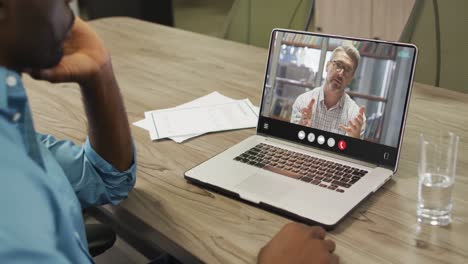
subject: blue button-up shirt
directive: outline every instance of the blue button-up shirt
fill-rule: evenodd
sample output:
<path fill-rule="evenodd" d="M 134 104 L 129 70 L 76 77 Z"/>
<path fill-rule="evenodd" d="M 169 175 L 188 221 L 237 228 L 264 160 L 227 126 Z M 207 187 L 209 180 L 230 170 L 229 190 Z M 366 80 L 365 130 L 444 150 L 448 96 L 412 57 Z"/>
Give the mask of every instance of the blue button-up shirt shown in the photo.
<path fill-rule="evenodd" d="M 126 171 L 120 172 L 98 155 L 93 149 L 88 140 L 82 145 L 76 145 L 70 141 L 58 140 L 51 136 L 38 134 L 34 128 L 27 98 L 20 76 L 15 72 L 0 67 L 0 263 L 88 263 L 93 261 L 89 254 L 81 209 L 89 206 L 110 203 L 115 204 L 124 199 L 135 184 L 136 167 L 135 163 Z"/>

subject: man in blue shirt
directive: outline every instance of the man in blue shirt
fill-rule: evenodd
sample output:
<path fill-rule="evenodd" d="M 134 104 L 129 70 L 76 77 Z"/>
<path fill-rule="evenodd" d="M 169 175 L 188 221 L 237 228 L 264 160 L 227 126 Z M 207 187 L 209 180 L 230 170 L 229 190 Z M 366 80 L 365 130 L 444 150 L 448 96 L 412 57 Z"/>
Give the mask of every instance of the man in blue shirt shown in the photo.
<path fill-rule="evenodd" d="M 68 6 L 69 0 L 0 0 L 0 227 L 0 263 L 93 263 L 88 248 L 82 216 L 82 208 L 108 203 L 116 204 L 126 197 L 135 184 L 135 153 L 121 96 L 113 73 L 110 56 L 99 38 L 86 23 L 74 17 Z M 35 131 L 27 97 L 19 74 L 26 72 L 38 79 L 53 82 L 75 82 L 79 84 L 88 121 L 88 136 L 84 145 L 76 145 L 70 141 L 58 140 L 49 135 L 41 135 Z M 337 263 L 337 256 L 333 254 L 335 243 L 325 238 L 325 231 L 318 227 L 309 227 L 299 224 L 288 224 L 259 252 L 258 263 Z"/>
<path fill-rule="evenodd" d="M 84 22 L 74 17 L 68 6 L 68 0 L 0 0 L 0 213 L 0 263 L 87 263 L 92 262 L 88 249 L 81 208 L 108 203 L 115 204 L 127 197 L 135 182 L 135 155 L 125 110 L 113 72 L 110 57 L 97 36 Z M 82 97 L 88 120 L 89 131 L 87 141 L 81 146 L 68 141 L 58 140 L 49 135 L 40 135 L 35 131 L 27 98 L 20 76 L 21 72 L 28 72 L 36 78 L 53 82 L 75 82 L 80 84 Z"/>

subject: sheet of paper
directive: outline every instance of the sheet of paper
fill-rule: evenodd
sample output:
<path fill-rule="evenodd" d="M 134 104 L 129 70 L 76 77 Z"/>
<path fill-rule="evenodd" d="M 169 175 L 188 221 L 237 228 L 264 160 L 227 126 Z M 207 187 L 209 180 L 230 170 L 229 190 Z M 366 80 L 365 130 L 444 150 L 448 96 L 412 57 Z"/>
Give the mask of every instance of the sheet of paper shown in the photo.
<path fill-rule="evenodd" d="M 216 91 L 201 97 L 194 100 L 178 106 L 175 108 L 191 107 L 196 106 L 213 105 L 236 101 L 236 100 L 225 96 Z M 136 126 L 144 129 L 149 132 L 153 126 L 151 120 L 146 118 L 133 123 Z M 181 143 L 191 138 L 199 136 L 203 134 L 203 133 L 199 134 L 195 134 L 183 136 L 171 137 L 169 138 L 178 143 Z M 259 111 L 259 107 L 254 106 L 255 111 L 258 117 Z"/>
<path fill-rule="evenodd" d="M 218 131 L 255 127 L 258 119 L 258 112 L 248 99 L 244 99 L 222 104 L 203 106 L 187 107 L 158 110 L 145 113 L 145 117 L 153 122 L 150 132 L 151 139 L 155 140 L 168 137 L 189 136 L 196 134 Z"/>
<path fill-rule="evenodd" d="M 152 129 L 151 128 L 152 124 L 151 125 L 151 120 L 147 120 L 146 118 L 144 119 L 143 119 L 133 123 L 133 125 L 137 126 L 138 127 L 142 128 L 148 131 Z"/>
<path fill-rule="evenodd" d="M 225 96 L 216 91 L 187 103 L 177 106 L 177 108 L 189 107 L 206 105 L 210 105 L 222 103 L 236 101 L 233 99 Z M 169 138 L 175 141 L 175 142 L 180 143 L 189 139 L 195 137 L 202 135 L 203 134 L 194 134 L 190 135 L 175 137 L 171 137 Z M 147 120 L 148 127 L 149 127 L 148 131 L 150 131 L 152 126 L 152 124 L 151 120 Z"/>
<path fill-rule="evenodd" d="M 178 106 L 176 107 L 178 108 L 198 106 L 207 105 L 211 105 L 236 101 L 233 99 L 225 96 L 216 91 L 209 94 L 196 99 Z M 144 129 L 150 132 L 152 125 L 152 121 L 146 118 L 139 121 L 132 123 L 136 126 Z M 173 137 L 169 138 L 179 143 L 181 143 L 184 141 L 202 134 L 194 134 L 192 135 L 183 136 L 177 137 Z"/>

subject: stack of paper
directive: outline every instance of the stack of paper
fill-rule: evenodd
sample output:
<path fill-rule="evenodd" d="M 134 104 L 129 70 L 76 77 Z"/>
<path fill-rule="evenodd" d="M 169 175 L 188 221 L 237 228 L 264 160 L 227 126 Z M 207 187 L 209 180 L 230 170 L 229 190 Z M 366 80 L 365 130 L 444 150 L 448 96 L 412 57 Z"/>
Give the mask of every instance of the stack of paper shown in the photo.
<path fill-rule="evenodd" d="M 145 113 L 145 119 L 134 123 L 134 125 L 149 130 L 152 141 L 165 138 L 169 138 L 179 143 L 191 138 L 210 132 L 231 130 L 236 129 L 255 127 L 258 120 L 259 108 L 254 106 L 248 99 L 241 100 L 237 100 L 224 96 L 217 92 L 212 93 L 185 104 L 173 108 L 151 111 Z"/>

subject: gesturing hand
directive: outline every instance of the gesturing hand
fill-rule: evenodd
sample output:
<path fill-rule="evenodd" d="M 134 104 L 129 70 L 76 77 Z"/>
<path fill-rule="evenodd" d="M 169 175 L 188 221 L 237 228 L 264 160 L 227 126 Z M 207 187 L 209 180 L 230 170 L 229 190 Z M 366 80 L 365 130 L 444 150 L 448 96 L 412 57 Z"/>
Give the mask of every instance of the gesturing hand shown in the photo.
<path fill-rule="evenodd" d="M 261 250 L 258 256 L 258 263 L 261 264 L 266 263 L 270 264 L 289 263 L 301 264 L 306 263 L 315 263 L 334 264 L 338 263 L 338 257 L 333 254 L 335 248 L 335 244 L 333 241 L 324 239 L 326 234 L 324 229 L 320 227 L 310 227 L 302 224 L 294 223 L 289 223 L 283 227 L 279 233 L 264 247 Z"/>
<path fill-rule="evenodd" d="M 40 70 L 39 72 L 33 72 L 33 77 L 52 82 L 76 82 L 82 84 L 90 81 L 106 67 L 110 65 L 110 55 L 104 47 L 103 42 L 87 23 L 76 17 L 75 21 L 70 33 L 71 33 L 69 38 L 65 40 L 64 47 L 64 56 L 57 66 L 49 69 Z"/>
<path fill-rule="evenodd" d="M 311 99 L 311 100 L 307 107 L 303 108 L 300 110 L 301 116 L 299 123 L 301 125 L 310 127 L 312 125 L 311 121 L 312 123 L 311 116 L 312 118 L 313 107 L 315 103 L 315 99 Z"/>
<path fill-rule="evenodd" d="M 346 131 L 349 137 L 360 138 L 362 128 L 364 123 L 364 119 L 365 107 L 361 106 L 357 115 L 357 116 L 348 122 L 349 124 L 348 126 L 342 125 L 338 126 L 343 130 Z"/>

